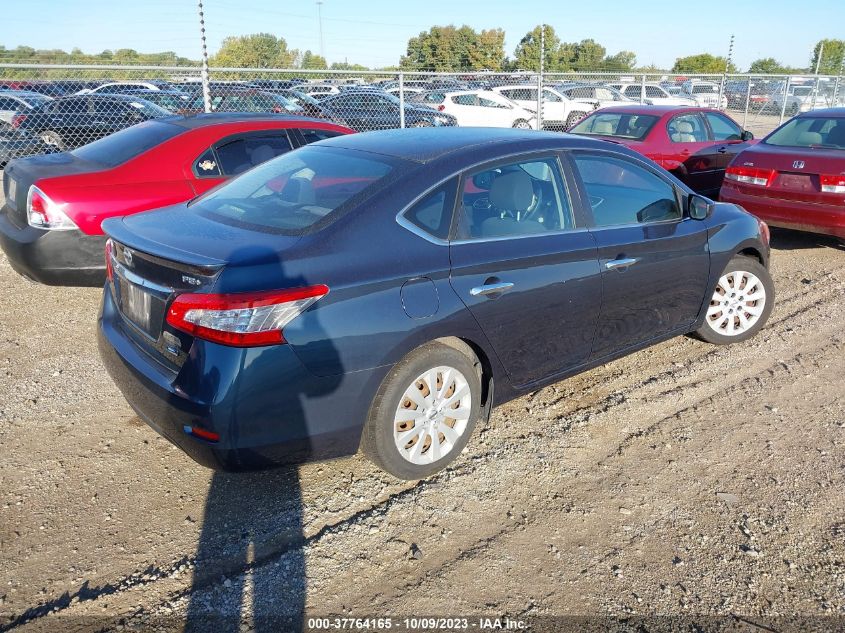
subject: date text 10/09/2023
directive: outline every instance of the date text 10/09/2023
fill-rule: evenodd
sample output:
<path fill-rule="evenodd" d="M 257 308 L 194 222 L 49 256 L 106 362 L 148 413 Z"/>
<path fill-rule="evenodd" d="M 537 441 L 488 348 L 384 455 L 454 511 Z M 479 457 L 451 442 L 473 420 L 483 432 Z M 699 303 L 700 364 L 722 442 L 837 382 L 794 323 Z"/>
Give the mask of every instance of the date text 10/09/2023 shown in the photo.
<path fill-rule="evenodd" d="M 504 617 L 476 617 L 472 618 L 460 617 L 441 618 L 437 617 L 412 617 L 394 618 L 390 617 L 368 618 L 308 618 L 306 631 L 337 630 L 361 631 L 366 630 L 423 631 L 459 631 L 470 630 L 493 631 L 518 631 L 527 629 L 528 625 L 526 621 Z"/>

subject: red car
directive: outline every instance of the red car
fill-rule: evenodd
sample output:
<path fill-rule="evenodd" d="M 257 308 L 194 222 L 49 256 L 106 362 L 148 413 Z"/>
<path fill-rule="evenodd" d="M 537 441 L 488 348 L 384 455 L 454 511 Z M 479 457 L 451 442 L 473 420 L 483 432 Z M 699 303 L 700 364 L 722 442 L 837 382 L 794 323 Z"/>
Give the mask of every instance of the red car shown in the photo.
<path fill-rule="evenodd" d="M 845 107 L 810 111 L 793 118 L 771 133 L 760 142 L 740 153 L 728 168 L 720 195 L 721 200 L 740 205 L 750 212 L 774 226 L 830 235 L 845 239 Z"/>
<path fill-rule="evenodd" d="M 634 104 L 600 109 L 587 116 L 569 130 L 570 133 L 599 137 L 625 145 L 650 158 L 672 173 L 696 192 L 711 198 L 717 197 L 727 167 L 736 154 L 746 148 L 753 135 L 743 129 L 729 117 L 718 110 L 698 107 L 656 106 Z"/>
<path fill-rule="evenodd" d="M 222 113 L 160 118 L 141 123 L 69 152 L 14 160 L 7 165 L 3 177 L 5 205 L 0 212 L 0 243 L 15 271 L 33 280 L 50 285 L 103 285 L 106 273 L 103 252 L 105 241 L 100 224 L 108 217 L 122 216 L 188 201 L 226 180 L 261 163 L 307 143 L 353 132 L 349 129 L 323 120 L 265 114 Z"/>

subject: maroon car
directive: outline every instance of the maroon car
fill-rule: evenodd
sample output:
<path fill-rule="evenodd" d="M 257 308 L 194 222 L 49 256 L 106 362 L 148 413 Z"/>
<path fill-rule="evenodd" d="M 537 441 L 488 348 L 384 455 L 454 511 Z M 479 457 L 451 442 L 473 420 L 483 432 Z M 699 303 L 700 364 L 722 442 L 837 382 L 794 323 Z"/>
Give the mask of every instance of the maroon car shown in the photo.
<path fill-rule="evenodd" d="M 696 107 L 633 105 L 603 108 L 592 113 L 570 129 L 570 133 L 599 137 L 625 145 L 650 158 L 672 173 L 696 192 L 712 198 L 717 197 L 727 167 L 736 154 L 746 148 L 753 135 L 743 129 L 727 115 L 715 109 Z"/>
<path fill-rule="evenodd" d="M 753 214 L 774 226 L 832 235 L 845 239 L 845 108 L 833 108 L 804 113 L 790 120 L 753 146 L 740 153 L 729 167 L 720 194 L 722 200 L 740 205 Z"/>

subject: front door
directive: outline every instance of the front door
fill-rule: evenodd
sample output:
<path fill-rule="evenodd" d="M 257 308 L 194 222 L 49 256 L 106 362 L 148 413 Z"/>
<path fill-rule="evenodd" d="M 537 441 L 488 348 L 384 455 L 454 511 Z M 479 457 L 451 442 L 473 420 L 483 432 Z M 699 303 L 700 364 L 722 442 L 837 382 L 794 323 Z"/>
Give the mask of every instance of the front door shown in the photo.
<path fill-rule="evenodd" d="M 601 303 L 601 278 L 595 245 L 590 233 L 576 225 L 569 193 L 556 156 L 544 156 L 485 167 L 463 177 L 455 237 L 450 246 L 452 286 L 478 322 L 512 381 L 518 387 L 538 381 L 585 362 L 589 357 Z"/>
<path fill-rule="evenodd" d="M 701 308 L 709 277 L 709 251 L 706 223 L 685 217 L 679 193 L 671 183 L 645 164 L 615 153 L 578 151 L 572 154 L 583 192 L 593 216 L 591 232 L 596 241 L 602 274 L 603 299 L 601 315 L 592 354 L 592 359 L 598 359 L 692 325 Z"/>

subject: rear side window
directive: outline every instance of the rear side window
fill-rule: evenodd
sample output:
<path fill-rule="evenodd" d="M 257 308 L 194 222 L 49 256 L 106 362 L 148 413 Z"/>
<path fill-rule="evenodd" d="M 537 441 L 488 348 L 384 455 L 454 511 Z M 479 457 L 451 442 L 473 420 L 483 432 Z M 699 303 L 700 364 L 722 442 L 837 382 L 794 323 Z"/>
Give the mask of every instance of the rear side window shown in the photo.
<path fill-rule="evenodd" d="M 440 187 L 427 195 L 419 201 L 404 214 L 405 218 L 419 229 L 438 239 L 446 240 L 449 234 L 454 203 L 455 179 L 452 179 L 449 183 Z"/>
<path fill-rule="evenodd" d="M 576 154 L 574 158 L 591 205 L 595 225 L 599 227 L 648 223 L 681 219 L 681 212 L 673 186 L 645 168 L 628 161 L 607 156 Z"/>
<path fill-rule="evenodd" d="M 115 167 L 168 140 L 186 131 L 184 127 L 156 121 L 147 121 L 122 130 L 75 150 L 70 153 L 81 159 L 111 167 Z"/>
<path fill-rule="evenodd" d="M 667 131 L 671 141 L 677 143 L 700 142 L 707 141 L 709 136 L 702 119 L 698 114 L 683 114 L 675 117 L 671 119 L 667 127 Z"/>
<path fill-rule="evenodd" d="M 342 135 L 342 133 L 334 130 L 316 129 L 301 129 L 300 131 L 304 139 L 306 144 L 308 144 L 329 138 L 331 138 Z"/>
<path fill-rule="evenodd" d="M 612 136 L 637 140 L 642 140 L 649 132 L 659 118 L 653 115 L 629 114 L 597 113 L 587 117 L 573 127 L 569 131 L 574 134 L 608 136 Z"/>
<path fill-rule="evenodd" d="M 397 163 L 385 156 L 318 146 L 303 147 L 262 165 L 197 199 L 191 206 L 197 212 L 219 221 L 257 230 L 268 230 L 290 235 L 302 234 L 315 225 L 331 222 L 345 209 L 349 209 L 362 202 L 384 185 Z"/>
<path fill-rule="evenodd" d="M 286 135 L 277 135 L 275 136 L 251 136 L 238 139 L 217 147 L 217 153 L 221 169 L 224 174 L 229 176 L 239 174 L 258 165 L 287 152 L 292 148 Z"/>

